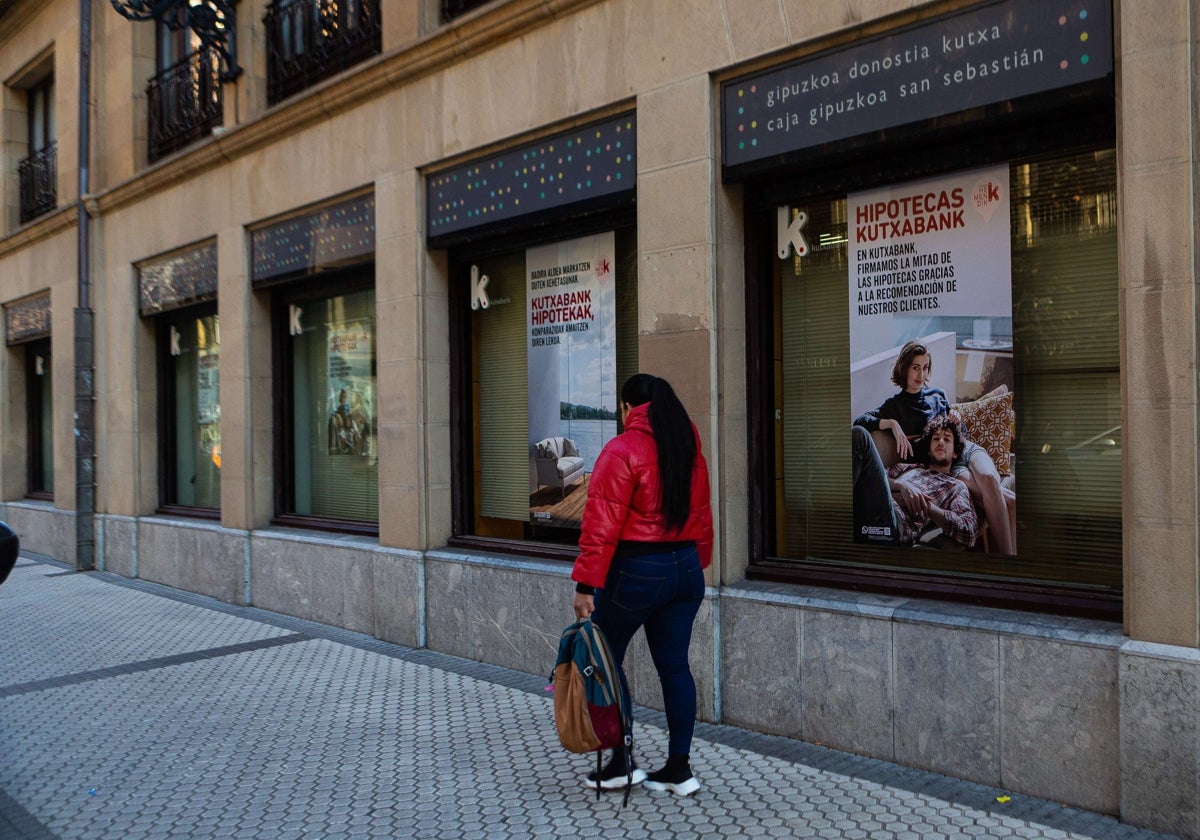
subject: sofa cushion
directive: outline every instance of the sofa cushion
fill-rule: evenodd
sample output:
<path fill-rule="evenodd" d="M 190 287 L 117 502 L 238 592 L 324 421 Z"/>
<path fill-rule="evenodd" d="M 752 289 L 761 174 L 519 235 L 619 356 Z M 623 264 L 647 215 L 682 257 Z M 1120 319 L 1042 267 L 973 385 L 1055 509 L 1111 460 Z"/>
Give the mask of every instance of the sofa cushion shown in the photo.
<path fill-rule="evenodd" d="M 575 457 L 567 456 L 558 459 L 556 465 L 557 472 L 560 478 L 566 478 L 582 469 L 584 465 L 584 459 L 580 457 Z"/>
<path fill-rule="evenodd" d="M 1015 412 L 1013 408 L 1013 395 L 1006 386 L 1002 385 L 991 392 L 973 401 L 953 404 L 951 408 L 961 416 L 965 424 L 968 439 L 982 446 L 991 457 L 999 473 L 1003 476 L 1012 474 L 1012 447 L 1015 436 Z"/>

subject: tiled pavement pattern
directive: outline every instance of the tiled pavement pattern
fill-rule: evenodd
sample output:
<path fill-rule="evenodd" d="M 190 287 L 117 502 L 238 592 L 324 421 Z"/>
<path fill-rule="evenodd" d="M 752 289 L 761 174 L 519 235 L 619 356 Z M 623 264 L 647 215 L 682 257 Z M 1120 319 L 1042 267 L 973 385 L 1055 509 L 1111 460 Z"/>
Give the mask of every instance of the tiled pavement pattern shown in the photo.
<path fill-rule="evenodd" d="M 1029 837 L 1143 840 L 1158 837 L 1103 816 L 1017 795 L 1000 804 L 1006 792 L 792 741 L 721 726 L 699 724 L 692 763 L 705 788 L 691 799 L 638 790 L 622 810 L 619 794 L 597 799 L 579 783 L 591 763 L 558 747 L 544 679 L 442 655 L 390 645 L 365 636 L 102 573 L 65 574 L 63 565 L 26 554 L 0 591 L 0 838 L 279 838 L 774 837 L 889 838 Z M 638 709 L 640 763 L 655 767 L 664 759 L 661 713 Z"/>

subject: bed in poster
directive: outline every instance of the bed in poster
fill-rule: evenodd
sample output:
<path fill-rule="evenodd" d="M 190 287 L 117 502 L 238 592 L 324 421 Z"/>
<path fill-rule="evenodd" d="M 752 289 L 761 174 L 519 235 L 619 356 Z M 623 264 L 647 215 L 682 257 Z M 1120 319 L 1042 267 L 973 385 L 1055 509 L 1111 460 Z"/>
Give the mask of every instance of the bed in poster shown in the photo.
<path fill-rule="evenodd" d="M 527 286 L 527 337 L 530 475 L 530 521 L 540 525 L 579 527 L 588 479 L 600 450 L 617 432 L 617 386 L 615 372 L 615 235 L 609 232 L 530 249 L 526 254 Z"/>
<path fill-rule="evenodd" d="M 1013 368 L 1010 193 L 1008 165 L 1002 164 L 848 195 L 849 314 L 854 520 L 854 537 L 860 541 L 1015 555 L 1016 506 L 1013 443 L 1015 428 Z"/>

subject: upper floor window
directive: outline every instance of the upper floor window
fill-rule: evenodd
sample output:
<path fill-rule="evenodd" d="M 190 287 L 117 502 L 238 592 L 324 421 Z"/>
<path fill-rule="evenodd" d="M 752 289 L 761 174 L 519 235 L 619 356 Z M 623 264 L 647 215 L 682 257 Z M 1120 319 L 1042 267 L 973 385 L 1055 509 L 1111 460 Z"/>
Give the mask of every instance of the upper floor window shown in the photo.
<path fill-rule="evenodd" d="M 322 80 L 332 76 L 380 52 L 382 44 L 379 0 L 272 0 L 266 15 L 268 62 L 268 102 L 274 104 Z"/>
<path fill-rule="evenodd" d="M 55 88 L 53 76 L 48 76 L 25 90 L 27 122 L 27 155 L 18 165 L 20 185 L 20 223 L 25 223 L 57 207 L 57 186 L 55 110 L 54 106 Z"/>
<path fill-rule="evenodd" d="M 443 22 L 449 22 L 456 18 L 476 9 L 492 1 L 490 0 L 441 0 L 441 17 Z"/>
<path fill-rule="evenodd" d="M 156 73 L 147 86 L 149 140 L 148 158 L 152 162 L 181 149 L 206 136 L 223 122 L 223 94 L 221 78 L 221 56 L 215 48 L 202 46 L 199 38 L 192 30 L 182 24 L 184 10 L 181 6 L 169 14 L 178 16 L 173 20 L 159 20 L 156 42 Z"/>

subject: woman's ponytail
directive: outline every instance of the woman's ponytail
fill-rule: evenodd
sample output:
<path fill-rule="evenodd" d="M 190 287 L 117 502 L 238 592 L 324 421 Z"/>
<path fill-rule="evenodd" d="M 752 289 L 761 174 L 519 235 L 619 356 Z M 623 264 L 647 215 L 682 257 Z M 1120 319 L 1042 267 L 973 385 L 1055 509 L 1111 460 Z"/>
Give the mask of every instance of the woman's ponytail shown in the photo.
<path fill-rule="evenodd" d="M 692 424 L 687 412 L 670 385 L 665 379 L 640 372 L 627 380 L 621 391 L 621 401 L 633 406 L 649 403 L 649 417 L 658 452 L 658 464 L 661 493 L 660 506 L 669 530 L 681 529 L 687 522 L 690 514 L 691 483 L 696 451 L 696 442 Z"/>

